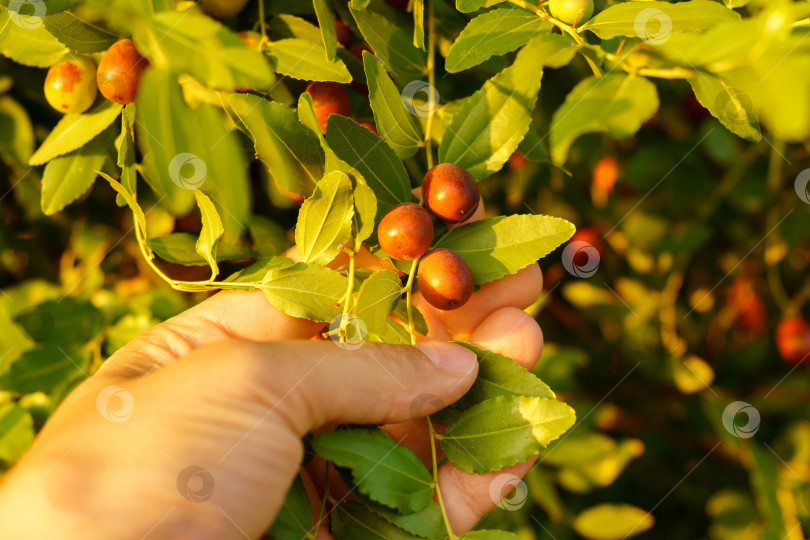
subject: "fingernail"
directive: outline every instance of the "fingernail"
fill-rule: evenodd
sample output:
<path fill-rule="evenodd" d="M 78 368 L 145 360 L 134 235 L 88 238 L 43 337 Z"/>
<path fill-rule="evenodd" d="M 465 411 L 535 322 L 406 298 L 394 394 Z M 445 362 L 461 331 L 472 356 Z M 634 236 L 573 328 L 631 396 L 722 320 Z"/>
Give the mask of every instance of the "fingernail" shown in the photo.
<path fill-rule="evenodd" d="M 461 377 L 469 374 L 476 368 L 478 363 L 475 353 L 461 346 L 450 343 L 437 341 L 435 342 L 429 342 L 416 345 L 439 369 L 451 375 Z"/>

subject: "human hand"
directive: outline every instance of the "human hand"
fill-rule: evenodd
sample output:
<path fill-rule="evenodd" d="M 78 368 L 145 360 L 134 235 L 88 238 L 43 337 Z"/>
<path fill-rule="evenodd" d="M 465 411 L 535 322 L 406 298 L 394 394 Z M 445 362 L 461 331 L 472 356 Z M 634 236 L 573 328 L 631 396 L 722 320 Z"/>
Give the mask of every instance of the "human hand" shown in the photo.
<path fill-rule="evenodd" d="M 223 292 L 144 334 L 111 357 L 99 372 L 77 387 L 51 418 L 26 456 L 7 475 L 0 490 L 0 527 L 9 538 L 48 537 L 91 538 L 258 538 L 275 517 L 302 461 L 302 435 L 333 423 L 386 424 L 390 434 L 423 457 L 428 444 L 424 425 L 413 421 L 414 405 L 424 395 L 436 396 L 425 403 L 420 414 L 429 414 L 461 397 L 474 381 L 477 365 L 474 355 L 462 347 L 440 342 L 460 338 L 511 357 L 530 368 L 539 357 L 543 334 L 533 319 L 520 310 L 536 300 L 543 282 L 538 266 L 533 265 L 516 274 L 486 285 L 461 309 L 447 313 L 433 309 L 416 294 L 414 301 L 428 320 L 430 342 L 413 347 L 370 343 L 355 351 L 344 350 L 330 341 L 303 341 L 317 335 L 323 325 L 286 316 L 269 305 L 261 292 Z M 440 468 L 439 479 L 452 526 L 457 533 L 471 528 L 494 504 L 488 491 L 492 476 L 506 472 L 521 476 L 530 464 L 520 464 L 500 472 L 472 476 L 447 463 Z"/>

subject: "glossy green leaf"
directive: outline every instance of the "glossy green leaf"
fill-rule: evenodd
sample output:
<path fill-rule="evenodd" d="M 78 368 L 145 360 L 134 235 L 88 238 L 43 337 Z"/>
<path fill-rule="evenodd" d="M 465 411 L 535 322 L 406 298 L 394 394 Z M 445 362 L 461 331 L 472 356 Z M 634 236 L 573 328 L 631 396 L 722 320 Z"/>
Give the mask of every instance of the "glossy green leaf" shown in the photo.
<path fill-rule="evenodd" d="M 216 209 L 210 199 L 204 194 L 198 190 L 194 190 L 194 194 L 201 214 L 202 228 L 198 239 L 195 246 L 196 251 L 208 264 L 212 271 L 212 280 L 216 277 L 219 272 L 217 262 L 216 253 L 217 243 L 223 234 L 224 230 L 221 219 Z"/>
<path fill-rule="evenodd" d="M 210 264 L 196 251 L 196 243 L 198 239 L 195 235 L 188 233 L 173 233 L 168 235 L 150 238 L 148 244 L 160 258 L 173 263 L 191 266 L 205 265 Z M 224 261 L 255 258 L 256 253 L 246 245 L 238 244 L 218 243 L 215 255 L 217 261 Z"/>
<path fill-rule="evenodd" d="M 356 232 L 355 237 L 357 241 L 363 242 L 374 234 L 376 225 L 377 203 L 376 197 L 373 190 L 361 179 L 355 179 L 353 196 L 354 204 L 354 219 Z"/>
<path fill-rule="evenodd" d="M 590 540 L 622 540 L 643 533 L 653 526 L 654 520 L 651 514 L 637 507 L 625 504 L 601 504 L 589 508 L 581 512 L 574 520 L 573 526 L 577 533 Z"/>
<path fill-rule="evenodd" d="M 53 36 L 47 30 L 38 17 L 30 16 L 30 28 L 25 28 L 13 22 L 8 9 L 1 9 L 0 14 L 0 54 L 21 64 L 37 67 L 48 67 L 58 62 L 69 50 Z M 19 7 L 34 5 L 29 2 L 20 2 Z M 16 17 L 20 11 L 14 11 Z"/>
<path fill-rule="evenodd" d="M 261 256 L 251 265 L 229 276 L 225 281 L 229 282 L 252 283 L 261 282 L 270 270 L 288 268 L 297 263 L 288 258 L 283 256 Z"/>
<path fill-rule="evenodd" d="M 448 130 L 443 136 L 439 150 L 439 161 L 455 163 L 467 169 L 475 179 L 480 180 L 499 170 L 516 149 L 530 126 L 543 72 L 537 63 L 537 55 L 541 44 L 540 37 L 533 39 L 519 51 L 513 64 L 485 82 L 482 88 L 465 100 L 460 110 L 455 114 Z"/>
<path fill-rule="evenodd" d="M 555 68 L 559 68 L 564 66 L 571 62 L 579 49 L 579 47 L 575 44 L 566 36 L 550 33 L 544 33 L 537 38 L 537 60 L 544 66 Z"/>
<path fill-rule="evenodd" d="M 417 333 L 423 335 L 427 335 L 428 331 L 428 327 L 423 315 L 416 306 L 412 306 L 412 310 L 411 314 L 414 324 L 414 328 Z M 408 325 L 407 302 L 405 298 L 402 298 L 398 304 L 393 314 L 405 325 Z"/>
<path fill-rule="evenodd" d="M 70 347 L 65 343 L 61 345 L 54 343 L 30 350 L 25 352 L 12 364 L 7 377 L 7 390 L 24 394 L 40 391 L 53 395 L 60 395 L 68 388 L 87 377 L 87 372 L 90 362 L 90 353 L 86 350 L 79 351 Z"/>
<path fill-rule="evenodd" d="M 692 32 L 710 28 L 725 21 L 739 19 L 740 15 L 719 3 L 706 0 L 692 0 L 687 2 L 671 3 L 663 1 L 625 2 L 612 5 L 581 26 L 581 30 L 590 30 L 603 39 L 610 39 L 617 36 L 635 37 L 652 40 L 653 45 L 666 40 L 671 33 L 682 32 Z"/>
<path fill-rule="evenodd" d="M 323 176 L 324 154 L 315 135 L 299 122 L 294 111 L 283 105 L 265 100 L 256 96 L 241 94 L 231 94 L 228 101 L 239 121 L 250 133 L 257 155 L 275 181 L 286 190 L 304 197 L 311 195 L 317 181 Z"/>
<path fill-rule="evenodd" d="M 134 104 L 129 104 L 122 110 L 122 125 L 121 132 L 115 141 L 115 147 L 117 151 L 117 156 L 116 163 L 122 170 L 120 179 L 123 186 L 131 193 L 136 194 L 137 184 L 135 161 L 135 149 L 134 132 L 135 110 Z M 126 204 L 125 200 L 118 194 L 115 200 L 120 207 Z"/>
<path fill-rule="evenodd" d="M 313 531 L 314 527 L 312 515 L 312 508 L 304 484 L 299 474 L 295 479 L 285 498 L 284 503 L 278 514 L 274 523 L 266 533 L 278 540 L 299 540 L 308 537 Z"/>
<path fill-rule="evenodd" d="M 87 21 L 80 15 L 71 11 L 63 11 L 58 13 L 47 15 L 44 19 L 44 26 L 56 39 L 71 49 L 81 53 L 90 53 L 104 51 L 121 37 L 106 28 L 102 21 Z"/>
<path fill-rule="evenodd" d="M 480 473 L 498 470 L 534 456 L 544 447 L 567 431 L 575 422 L 575 411 L 564 403 L 551 399 L 525 396 L 509 397 L 500 396 L 475 405 L 467 410 L 438 437 L 447 456 L 454 464 L 464 471 Z"/>
<path fill-rule="evenodd" d="M 339 466 L 351 469 L 353 478 L 358 490 L 377 502 L 406 513 L 414 512 L 426 506 L 432 499 L 433 494 L 432 479 L 428 471 L 416 455 L 409 449 L 398 444 L 384 432 L 380 430 L 351 429 L 330 431 L 317 436 L 313 442 L 313 447 L 318 454 Z"/>
<path fill-rule="evenodd" d="M 369 330 L 375 332 L 382 330 L 387 323 L 389 314 L 393 311 L 399 302 L 403 292 L 403 288 L 399 278 L 395 271 L 381 270 L 374 273 L 362 283 L 357 295 L 355 313 L 366 325 Z"/>
<path fill-rule="evenodd" d="M 321 266 L 298 263 L 291 266 L 269 270 L 261 282 L 260 288 L 272 305 L 290 316 L 324 322 L 330 322 L 341 312 L 337 306 L 347 287 L 347 278 L 335 271 Z"/>
<path fill-rule="evenodd" d="M 275 80 L 268 62 L 260 52 L 247 46 L 235 33 L 215 20 L 195 10 L 180 11 L 169 11 L 157 13 L 149 20 L 139 21 L 134 28 L 133 39 L 138 49 L 159 69 L 169 69 L 177 73 L 187 73 L 206 86 L 224 90 L 232 90 L 237 87 L 261 89 L 269 88 Z"/>
<path fill-rule="evenodd" d="M 422 78 L 426 71 L 426 53 L 413 45 L 412 35 L 385 17 L 368 9 L 362 10 L 351 9 L 351 12 L 364 39 L 396 81 L 403 85 Z"/>
<path fill-rule="evenodd" d="M 96 171 L 101 168 L 107 158 L 110 144 L 111 133 L 107 130 L 79 149 L 51 160 L 45 168 L 42 180 L 42 194 L 41 203 L 42 211 L 47 215 L 51 215 L 61 210 L 90 189 L 97 175 Z"/>
<path fill-rule="evenodd" d="M 456 8 L 463 13 L 471 13 L 485 7 L 493 6 L 504 2 L 506 0 L 455 0 Z"/>
<path fill-rule="evenodd" d="M 365 507 L 395 526 L 419 537 L 434 539 L 444 538 L 446 530 L 439 506 L 433 501 L 429 502 L 427 506 L 414 513 L 402 514 L 395 510 L 375 502 L 361 493 L 355 492 L 354 494 Z"/>
<path fill-rule="evenodd" d="M 375 121 L 376 127 L 381 136 L 394 151 L 400 159 L 406 159 L 414 155 L 424 143 L 420 130 L 414 116 L 408 112 L 403 104 L 401 94 L 380 63 L 374 55 L 364 52 L 363 61 L 369 89 L 369 98 Z"/>
<path fill-rule="evenodd" d="M 331 3 L 327 0 L 313 0 L 313 4 L 317 17 L 325 50 L 325 56 L 327 61 L 334 61 L 338 44 L 337 40 L 335 15 L 332 10 Z"/>
<path fill-rule="evenodd" d="M 341 171 L 333 171 L 325 175 L 317 184 L 313 193 L 301 206 L 295 231 L 295 237 L 299 255 L 303 262 L 315 262 L 323 265 L 333 260 L 348 240 L 351 233 L 354 210 L 351 178 Z"/>
<path fill-rule="evenodd" d="M 108 182 L 118 195 L 122 197 L 132 212 L 134 225 L 138 230 L 143 238 L 147 238 L 145 215 L 142 209 L 138 203 L 134 195 L 130 192 L 121 184 L 105 173 L 100 171 L 95 171 Z M 151 249 L 147 246 L 147 253 L 151 255 Z"/>
<path fill-rule="evenodd" d="M 281 254 L 293 245 L 287 235 L 287 230 L 279 224 L 269 219 L 259 215 L 253 215 L 248 222 L 248 227 L 256 249 L 258 253 L 264 256 L 273 256 Z M 220 245 L 220 252 L 225 247 Z"/>
<path fill-rule="evenodd" d="M 728 85 L 721 76 L 708 73 L 700 73 L 697 77 L 688 80 L 698 101 L 731 132 L 747 140 L 756 141 L 762 140 L 757 115 L 753 108 L 753 104 L 748 96 Z"/>
<path fill-rule="evenodd" d="M 514 533 L 506 531 L 496 530 L 476 530 L 465 534 L 459 538 L 462 540 L 521 540 L 521 537 Z"/>
<path fill-rule="evenodd" d="M 64 115 L 29 160 L 29 165 L 42 165 L 54 158 L 80 148 L 110 126 L 116 119 L 122 110 L 122 106 L 102 99 L 97 106 L 85 113 L 72 113 Z"/>
<path fill-rule="evenodd" d="M 411 9 L 413 13 L 414 25 L 413 45 L 419 49 L 425 50 L 425 41 L 424 18 L 425 0 L 411 0 Z"/>
<path fill-rule="evenodd" d="M 303 39 L 291 38 L 269 43 L 266 48 L 274 71 L 293 78 L 310 81 L 331 81 L 345 83 L 351 82 L 352 78 L 344 63 L 338 59 L 329 61 L 326 56 L 326 51 L 320 42 L 311 42 Z"/>
<path fill-rule="evenodd" d="M 339 504 L 330 515 L 333 533 L 336 540 L 421 540 L 421 538 L 401 529 L 382 517 L 376 514 L 358 502 L 351 501 Z"/>
<path fill-rule="evenodd" d="M 446 68 L 448 72 L 455 73 L 465 70 L 480 64 L 493 56 L 499 56 L 518 49 L 543 30 L 550 30 L 553 25 L 527 10 L 504 6 L 479 15 L 470 21 L 449 49 L 446 60 Z"/>
<path fill-rule="evenodd" d="M 514 215 L 487 218 L 453 229 L 436 243 L 436 247 L 442 247 L 454 250 L 466 261 L 472 271 L 474 282 L 480 284 L 514 273 L 543 257 L 570 238 L 575 233 L 575 227 L 570 222 L 556 217 L 537 215 Z"/>
<path fill-rule="evenodd" d="M 34 431 L 33 420 L 30 414 L 21 407 L 15 403 L 6 403 L 0 407 L 0 460 L 9 463 L 13 463 L 22 456 L 34 440 Z"/>
<path fill-rule="evenodd" d="M 657 111 L 659 102 L 655 85 L 646 78 L 617 74 L 609 74 L 604 76 L 585 79 L 574 88 L 554 114 L 551 126 L 551 155 L 555 163 L 561 164 L 565 163 L 571 145 L 576 138 L 585 133 L 598 132 L 606 132 L 617 138 L 626 138 L 636 133 L 643 123 Z"/>
<path fill-rule="evenodd" d="M 90 302 L 66 296 L 59 300 L 43 302 L 22 310 L 15 318 L 15 322 L 20 325 L 35 342 L 43 344 L 67 346 L 72 343 L 84 345 L 96 336 L 101 331 L 104 318 L 104 314 Z"/>
<path fill-rule="evenodd" d="M 542 381 L 515 361 L 501 354 L 474 346 L 470 344 L 457 342 L 461 345 L 476 353 L 479 363 L 478 376 L 470 389 L 456 404 L 462 408 L 467 408 L 483 401 L 500 396 L 511 397 L 519 395 L 556 399 L 554 392 Z"/>
<path fill-rule="evenodd" d="M 411 201 L 410 181 L 402 163 L 391 148 L 369 130 L 357 124 L 354 120 L 338 115 L 331 115 L 328 120 L 326 136 L 326 141 L 338 157 L 359 173 L 373 190 L 377 198 L 377 217 L 382 216 L 396 204 Z"/>

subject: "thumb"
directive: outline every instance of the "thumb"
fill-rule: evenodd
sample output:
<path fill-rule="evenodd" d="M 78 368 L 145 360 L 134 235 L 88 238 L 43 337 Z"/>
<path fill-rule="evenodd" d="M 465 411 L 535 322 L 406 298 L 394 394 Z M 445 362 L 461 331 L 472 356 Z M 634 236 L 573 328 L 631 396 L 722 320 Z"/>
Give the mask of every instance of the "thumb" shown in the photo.
<path fill-rule="evenodd" d="M 400 422 L 435 412 L 460 398 L 475 381 L 478 365 L 475 354 L 461 346 L 443 342 L 428 342 L 413 346 L 369 343 L 354 351 L 336 346 L 332 341 L 288 341 L 272 343 L 249 343 L 248 361 L 252 368 L 250 374 L 262 397 L 276 413 L 286 419 L 293 431 L 300 436 L 328 423 L 378 424 Z"/>

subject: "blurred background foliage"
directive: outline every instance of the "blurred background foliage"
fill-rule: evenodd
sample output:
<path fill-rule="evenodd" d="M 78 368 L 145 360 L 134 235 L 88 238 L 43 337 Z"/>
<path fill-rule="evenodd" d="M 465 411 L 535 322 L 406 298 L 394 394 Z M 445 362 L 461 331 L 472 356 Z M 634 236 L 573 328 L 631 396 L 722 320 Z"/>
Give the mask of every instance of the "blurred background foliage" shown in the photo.
<path fill-rule="evenodd" d="M 658 80 L 661 108 L 633 139 L 619 141 L 597 134 L 577 139 L 564 171 L 544 163 L 524 162 L 516 155 L 503 170 L 480 184 L 489 215 L 536 212 L 564 217 L 578 226 L 576 239 L 590 243 L 599 254 L 595 273 L 579 278 L 563 267 L 563 247 L 542 260 L 546 293 L 531 310 L 545 331 L 546 347 L 535 372 L 577 410 L 577 425 L 543 454 L 521 487 L 486 519 L 491 528 L 508 528 L 527 538 L 610 538 L 613 524 L 638 523 L 639 538 L 802 539 L 810 527 L 810 383 L 805 364 L 795 367 L 781 360 L 776 345 L 776 326 L 787 314 L 810 314 L 806 299 L 810 293 L 810 207 L 794 193 L 794 179 L 810 166 L 809 145 L 777 143 L 766 131 L 758 144 L 736 138 L 696 102 L 687 82 Z M 59 118 L 41 94 L 45 71 L 0 59 L 0 431 L 0 461 L 5 469 L 15 462 L 68 391 L 135 335 L 204 299 L 172 290 L 144 265 L 132 234 L 129 211 L 116 206 L 113 190 L 100 183 L 83 200 L 48 218 L 40 211 L 40 168 L 27 168 L 28 158 Z M 254 209 L 279 251 L 288 244 L 282 232 L 293 227 L 298 211 L 253 169 Z M 580 57 L 565 69 L 547 71 L 534 121 L 537 133 L 546 133 L 551 114 L 590 69 Z M 722 424 L 725 407 L 733 401 L 749 402 L 762 416 L 755 437 L 737 437 Z M 148 202 L 150 236 L 199 230 L 198 216 L 177 218 Z M 442 103 L 468 94 L 508 61 L 493 58 L 480 69 L 456 76 Z M 448 14 L 439 45 L 445 50 L 465 20 Z M 295 2 L 267 1 L 268 13 L 307 11 Z M 175 277 L 197 280 L 197 268 L 166 264 Z M 371 117 L 365 98 L 353 92 L 358 118 Z M 241 31 L 254 16 L 250 8 L 229 25 Z M 575 268 L 595 262 L 585 254 L 573 258 Z"/>

